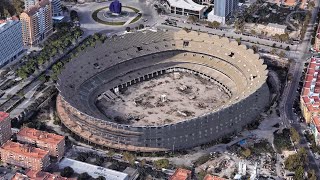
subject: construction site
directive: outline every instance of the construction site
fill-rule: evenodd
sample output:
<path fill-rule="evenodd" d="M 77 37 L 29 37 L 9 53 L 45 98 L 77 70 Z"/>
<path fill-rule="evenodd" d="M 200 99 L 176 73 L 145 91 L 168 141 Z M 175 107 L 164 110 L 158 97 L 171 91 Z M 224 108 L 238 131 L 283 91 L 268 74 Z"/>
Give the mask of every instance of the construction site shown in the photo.
<path fill-rule="evenodd" d="M 193 74 L 182 72 L 172 72 L 159 76 L 156 78 L 133 85 L 120 91 L 117 98 L 111 101 L 105 98 L 101 98 L 97 104 L 100 110 L 110 119 L 122 124 L 143 125 L 161 125 L 180 122 L 186 119 L 190 119 L 213 111 L 230 99 L 229 95 L 221 88 L 212 82 Z"/>

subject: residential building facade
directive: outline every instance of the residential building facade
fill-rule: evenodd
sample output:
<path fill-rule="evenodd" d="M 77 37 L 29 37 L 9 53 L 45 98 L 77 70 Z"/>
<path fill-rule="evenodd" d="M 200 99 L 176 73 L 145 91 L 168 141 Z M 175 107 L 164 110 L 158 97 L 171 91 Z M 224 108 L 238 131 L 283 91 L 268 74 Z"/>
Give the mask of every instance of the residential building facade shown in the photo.
<path fill-rule="evenodd" d="M 315 51 L 320 52 L 320 25 L 319 25 L 315 36 L 314 39 L 315 37 L 314 46 L 315 47 L 313 47 Z"/>
<path fill-rule="evenodd" d="M 21 23 L 18 18 L 12 17 L 11 19 L 0 21 L 0 68 L 16 58 L 22 53 L 23 49 L 22 33 L 21 28 Z"/>
<path fill-rule="evenodd" d="M 10 164 L 25 168 L 31 169 L 37 171 L 44 169 L 49 166 L 50 163 L 49 152 L 41 149 L 18 143 L 10 141 L 7 141 L 0 149 L 1 157 L 1 161 L 4 163 Z"/>
<path fill-rule="evenodd" d="M 61 4 L 61 0 L 52 0 L 51 2 L 52 12 L 52 16 L 54 17 L 58 16 L 62 16 L 63 15 L 62 10 Z"/>
<path fill-rule="evenodd" d="M 47 37 L 52 33 L 53 29 L 52 17 L 51 2 L 48 0 L 42 0 L 36 5 L 31 7 L 25 11 L 26 12 L 21 13 L 20 18 L 22 26 L 22 33 L 23 41 L 24 45 L 34 45 L 38 43 L 42 40 Z"/>
<path fill-rule="evenodd" d="M 34 6 L 35 6 L 41 1 L 37 0 L 25 0 L 24 2 L 25 10 L 27 10 Z"/>
<path fill-rule="evenodd" d="M 311 118 L 310 126 L 312 134 L 313 134 L 315 142 L 317 143 L 315 144 L 319 146 L 320 144 L 320 120 L 319 116 L 315 116 Z"/>
<path fill-rule="evenodd" d="M 320 58 L 311 58 L 305 77 L 305 79 L 300 98 L 300 105 L 301 111 L 306 122 L 306 123 L 310 123 L 311 122 L 311 118 L 318 115 L 320 111 L 320 100 L 319 96 L 320 90 L 320 73 L 319 75 L 320 67 Z"/>
<path fill-rule="evenodd" d="M 4 144 L 6 142 L 10 139 L 12 134 L 11 129 L 11 121 L 9 115 L 9 113 L 4 112 L 0 112 L 0 145 Z"/>
<path fill-rule="evenodd" d="M 20 130 L 17 134 L 17 139 L 18 141 L 26 143 L 35 145 L 41 149 L 49 151 L 49 155 L 57 158 L 60 159 L 63 157 L 65 150 L 65 140 L 64 136 L 62 136 L 55 134 L 37 130 L 35 129 L 25 127 Z"/>

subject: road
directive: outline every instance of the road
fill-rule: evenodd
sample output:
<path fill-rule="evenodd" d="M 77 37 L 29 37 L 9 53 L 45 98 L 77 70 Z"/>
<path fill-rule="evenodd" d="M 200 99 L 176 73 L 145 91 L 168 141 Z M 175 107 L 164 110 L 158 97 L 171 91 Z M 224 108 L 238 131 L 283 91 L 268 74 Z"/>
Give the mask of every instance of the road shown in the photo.
<path fill-rule="evenodd" d="M 320 176 L 320 172 L 319 165 L 317 164 L 313 154 L 307 144 L 306 138 L 304 136 L 302 132 L 304 128 L 299 124 L 299 119 L 293 110 L 293 106 L 295 99 L 299 97 L 297 90 L 302 73 L 305 61 L 309 59 L 311 55 L 309 51 L 310 40 L 318 12 L 319 0 L 316 1 L 316 6 L 313 11 L 311 20 L 308 26 L 307 31 L 304 38 L 302 42 L 297 49 L 298 53 L 296 53 L 297 57 L 295 58 L 296 62 L 289 68 L 289 73 L 292 73 L 293 77 L 291 82 L 288 82 L 284 91 L 282 102 L 280 103 L 280 107 L 282 108 L 281 112 L 284 112 L 282 120 L 286 127 L 294 127 L 299 133 L 301 137 L 301 142 L 295 147 L 298 149 L 305 148 L 308 154 L 309 163 L 309 167 L 315 170 L 318 178 Z"/>

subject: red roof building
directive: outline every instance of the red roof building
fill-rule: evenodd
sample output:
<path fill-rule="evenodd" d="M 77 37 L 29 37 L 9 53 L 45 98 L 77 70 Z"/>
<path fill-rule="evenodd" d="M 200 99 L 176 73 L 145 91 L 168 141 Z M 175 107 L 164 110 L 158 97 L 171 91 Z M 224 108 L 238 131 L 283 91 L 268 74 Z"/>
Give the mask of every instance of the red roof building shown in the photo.
<path fill-rule="evenodd" d="M 49 155 L 57 158 L 60 159 L 63 157 L 65 150 L 65 140 L 64 136 L 59 135 L 38 130 L 26 127 L 22 129 L 17 133 L 17 140 L 21 142 L 32 144 L 36 144 L 36 146 L 42 149 L 49 151 Z"/>
<path fill-rule="evenodd" d="M 1 157 L 1 161 L 5 163 L 15 165 L 21 167 L 30 169 L 38 171 L 46 168 L 50 164 L 49 153 L 50 152 L 41 149 L 18 143 L 10 141 L 7 141 L 0 149 Z"/>
<path fill-rule="evenodd" d="M 320 100 L 319 96 L 320 90 L 320 72 L 319 74 L 320 68 L 320 58 L 311 58 L 305 77 L 305 79 L 300 98 L 300 107 L 303 115 L 307 123 L 310 123 L 312 117 L 318 115 L 320 111 Z"/>
<path fill-rule="evenodd" d="M 224 180 L 226 179 L 216 176 L 214 176 L 207 174 L 204 178 L 203 180 Z"/>
<path fill-rule="evenodd" d="M 191 180 L 191 171 L 189 170 L 184 169 L 180 168 L 178 168 L 175 172 L 169 179 L 170 180 Z"/>

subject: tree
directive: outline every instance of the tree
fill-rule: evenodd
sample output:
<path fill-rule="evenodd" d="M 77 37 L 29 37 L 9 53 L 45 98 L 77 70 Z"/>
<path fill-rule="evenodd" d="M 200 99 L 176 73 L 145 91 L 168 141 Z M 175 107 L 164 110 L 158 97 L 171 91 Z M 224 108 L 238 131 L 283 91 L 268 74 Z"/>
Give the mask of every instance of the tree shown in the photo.
<path fill-rule="evenodd" d="M 251 154 L 251 150 L 248 148 L 244 149 L 246 150 L 241 151 L 241 153 L 244 157 L 248 158 Z"/>
<path fill-rule="evenodd" d="M 286 56 L 286 55 L 284 51 L 280 51 L 279 56 L 281 58 L 287 57 Z"/>
<path fill-rule="evenodd" d="M 301 166 L 300 166 L 295 170 L 295 174 L 293 179 L 296 180 L 303 180 L 304 178 L 304 168 Z"/>
<path fill-rule="evenodd" d="M 70 13 L 70 17 L 72 21 L 78 21 L 79 19 L 77 11 L 73 10 L 71 10 Z"/>
<path fill-rule="evenodd" d="M 314 1 L 310 1 L 308 4 L 308 9 L 312 10 L 315 6 L 315 5 Z"/>
<path fill-rule="evenodd" d="M 142 25 L 141 23 L 139 26 L 139 29 L 143 29 L 144 27 L 143 23 Z"/>
<path fill-rule="evenodd" d="M 284 165 L 285 163 L 285 168 L 289 170 L 290 171 L 294 171 L 301 166 L 302 167 L 303 167 L 308 164 L 308 160 L 306 150 L 303 148 L 302 148 L 295 154 L 289 155 L 287 159 L 285 160 Z"/>
<path fill-rule="evenodd" d="M 160 159 L 156 161 L 154 161 L 154 165 L 157 169 L 168 168 L 169 166 L 169 160 L 167 159 Z"/>
<path fill-rule="evenodd" d="M 87 180 L 92 178 L 87 172 L 83 172 L 85 173 L 80 174 L 77 179 L 78 180 Z"/>
<path fill-rule="evenodd" d="M 95 179 L 97 180 L 106 180 L 106 178 L 102 176 L 100 176 Z"/>
<path fill-rule="evenodd" d="M 74 173 L 74 170 L 70 167 L 69 166 L 65 167 L 61 172 L 60 175 L 63 177 L 67 177 L 67 178 L 71 177 Z"/>
<path fill-rule="evenodd" d="M 253 45 L 252 48 L 255 54 L 256 53 L 260 50 L 259 49 L 257 45 Z"/>
<path fill-rule="evenodd" d="M 276 55 L 277 50 L 273 48 L 270 53 L 274 55 L 275 53 Z"/>
<path fill-rule="evenodd" d="M 290 51 L 290 47 L 288 45 L 285 49 L 286 51 Z"/>
<path fill-rule="evenodd" d="M 198 21 L 199 20 L 198 17 L 194 16 L 190 15 L 192 16 L 189 16 L 187 20 L 192 23 L 194 23 Z"/>
<path fill-rule="evenodd" d="M 126 27 L 126 32 L 130 32 L 131 28 L 130 27 Z"/>
<path fill-rule="evenodd" d="M 241 43 L 241 38 L 237 38 L 235 39 L 238 43 L 239 46 Z"/>
<path fill-rule="evenodd" d="M 220 23 L 216 21 L 212 21 L 214 22 L 209 22 L 208 26 L 209 24 L 209 27 L 214 28 L 218 28 L 220 25 Z"/>
<path fill-rule="evenodd" d="M 300 136 L 296 129 L 292 127 L 290 129 L 291 137 L 293 142 L 298 143 L 300 142 Z"/>
<path fill-rule="evenodd" d="M 135 159 L 136 159 L 134 155 L 128 152 L 124 152 L 123 155 L 124 160 L 128 161 L 131 165 L 133 165 L 135 161 Z"/>
<path fill-rule="evenodd" d="M 310 170 L 312 171 L 308 172 L 308 179 L 311 180 L 317 180 L 317 179 L 316 175 L 315 170 Z"/>

